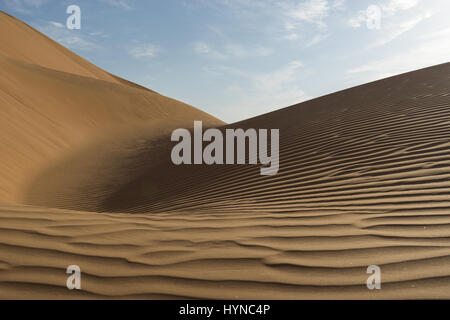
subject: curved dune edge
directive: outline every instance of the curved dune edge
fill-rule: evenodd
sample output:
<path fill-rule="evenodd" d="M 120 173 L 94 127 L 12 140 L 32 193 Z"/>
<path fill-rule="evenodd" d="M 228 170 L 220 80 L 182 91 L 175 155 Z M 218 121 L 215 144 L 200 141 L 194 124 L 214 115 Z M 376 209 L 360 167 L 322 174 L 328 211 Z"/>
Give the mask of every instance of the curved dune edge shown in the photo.
<path fill-rule="evenodd" d="M 134 137 L 138 131 L 151 132 L 146 139 L 156 138 L 170 131 L 172 127 L 188 126 L 195 120 L 202 120 L 209 126 L 220 126 L 224 123 L 210 115 L 193 107 L 114 76 L 100 69 L 18 20 L 0 11 L 0 85 L 0 125 L 2 129 L 0 137 L 1 154 L 0 161 L 0 201 L 11 203 L 28 203 L 26 194 L 29 186 L 42 173 L 87 148 L 101 144 L 114 144 L 118 140 L 126 140 L 128 135 Z M 160 126 L 161 121 L 166 125 Z"/>
<path fill-rule="evenodd" d="M 450 63 L 386 79 L 333 94 L 235 124 L 228 127 L 280 129 L 280 173 L 272 177 L 261 177 L 257 166 L 207 166 L 176 167 L 171 164 L 169 136 L 172 129 L 192 126 L 194 120 L 203 120 L 205 127 L 225 127 L 223 122 L 199 110 L 118 78 L 92 65 L 14 18 L 1 13 L 0 20 L 0 63 L 1 146 L 0 173 L 0 299 L 130 299 L 201 298 L 228 299 L 353 299 L 450 298 L 450 164 Z M 71 291 L 66 288 L 66 267 L 79 264 L 82 271 L 82 291 Z M 379 265 L 382 271 L 382 290 L 370 292 L 366 286 L 368 265 Z M 25 39 L 39 50 L 31 54 L 12 37 Z"/>

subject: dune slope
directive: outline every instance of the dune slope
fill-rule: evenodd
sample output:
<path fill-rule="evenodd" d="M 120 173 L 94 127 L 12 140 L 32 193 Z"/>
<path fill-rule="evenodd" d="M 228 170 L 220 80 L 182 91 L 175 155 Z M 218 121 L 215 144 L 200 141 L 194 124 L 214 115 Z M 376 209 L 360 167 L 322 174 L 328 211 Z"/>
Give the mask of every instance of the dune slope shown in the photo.
<path fill-rule="evenodd" d="M 222 122 L 199 110 L 141 87 L 124 82 L 96 67 L 19 21 L 2 13 L 0 19 L 0 98 L 1 110 L 0 125 L 2 132 L 0 139 L 1 152 L 0 163 L 0 201 L 23 203 L 28 183 L 42 170 L 80 150 L 99 141 L 104 145 L 127 139 L 127 135 L 141 127 L 145 130 L 153 130 L 155 138 L 174 127 L 189 125 L 196 119 L 201 119 L 212 125 L 222 125 Z M 164 119 L 160 130 L 154 125 Z M 17 37 L 28 41 L 16 41 Z"/>
<path fill-rule="evenodd" d="M 229 126 L 194 108 L 117 78 L 94 66 L 8 15 L 0 13 L 0 44 L 0 105 L 2 134 L 0 140 L 0 298 L 104 299 L 108 298 L 346 299 L 431 298 L 450 298 L 450 164 L 450 63 L 397 76 L 339 92 Z M 205 127 L 280 129 L 280 173 L 273 177 L 260 176 L 258 166 L 174 166 L 170 161 L 170 133 L 175 128 L 191 128 L 194 120 L 203 120 Z M 69 291 L 66 287 L 66 267 L 77 264 L 82 269 L 82 290 Z M 370 291 L 366 286 L 368 265 L 379 265 L 382 271 L 382 290 Z M 28 56 L 27 47 L 13 47 L 12 36 L 26 38 L 42 50 Z"/>

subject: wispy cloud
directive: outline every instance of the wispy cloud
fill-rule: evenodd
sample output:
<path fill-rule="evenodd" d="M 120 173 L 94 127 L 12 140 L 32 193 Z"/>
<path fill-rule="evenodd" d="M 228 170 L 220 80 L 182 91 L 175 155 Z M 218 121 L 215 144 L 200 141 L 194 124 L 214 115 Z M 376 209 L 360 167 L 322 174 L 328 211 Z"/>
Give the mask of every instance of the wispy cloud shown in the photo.
<path fill-rule="evenodd" d="M 33 10 L 34 9 L 38 8 L 45 4 L 48 0 L 3 0 L 3 1 L 7 8 L 8 8 L 13 11 L 20 13 L 27 14 L 32 14 Z"/>
<path fill-rule="evenodd" d="M 281 3 L 281 4 L 286 10 L 285 14 L 294 19 L 294 20 L 307 22 L 319 25 L 321 27 L 325 27 L 324 19 L 328 16 L 330 9 L 329 4 L 327 0 L 308 0 L 308 1 L 295 4 Z"/>
<path fill-rule="evenodd" d="M 382 19 L 386 21 L 393 17 L 402 11 L 408 10 L 413 8 L 417 6 L 420 2 L 420 0 L 388 0 L 378 5 L 382 14 Z M 367 20 L 367 15 L 366 10 L 360 10 L 357 14 L 349 19 L 348 23 L 351 27 L 358 28 L 364 25 Z"/>
<path fill-rule="evenodd" d="M 366 23 L 368 16 L 367 18 L 367 14 L 365 10 L 359 10 L 357 14 L 347 20 L 348 25 L 354 28 L 358 28 L 362 26 L 362 25 Z"/>
<path fill-rule="evenodd" d="M 271 55 L 273 52 L 273 50 L 269 48 L 258 46 L 260 47 L 255 47 L 251 48 L 243 46 L 243 45 L 232 43 L 225 45 L 225 50 L 229 56 L 242 59 L 246 58 L 257 57 L 263 57 Z"/>
<path fill-rule="evenodd" d="M 63 28 L 65 27 L 62 23 L 53 21 L 50 21 L 49 24 L 57 28 Z"/>
<path fill-rule="evenodd" d="M 294 33 L 290 33 L 286 34 L 283 38 L 283 39 L 293 41 L 299 39 L 299 38 L 298 34 Z"/>
<path fill-rule="evenodd" d="M 197 54 L 216 59 L 225 59 L 226 57 L 224 54 L 215 50 L 209 45 L 203 42 L 199 41 L 193 44 L 193 46 L 194 50 Z"/>
<path fill-rule="evenodd" d="M 385 45 L 393 41 L 407 32 L 411 30 L 424 20 L 431 17 L 434 13 L 429 9 L 425 11 L 423 9 L 418 13 L 413 12 L 418 10 L 410 10 L 420 5 L 420 0 L 387 0 L 378 5 L 381 14 L 380 21 L 379 39 L 372 44 L 372 47 L 377 46 Z M 347 21 L 350 26 L 354 28 L 358 28 L 365 25 L 368 18 L 367 14 L 365 10 L 361 10 Z"/>
<path fill-rule="evenodd" d="M 236 79 L 236 83 L 232 84 L 225 88 L 226 93 L 233 97 L 233 104 L 224 105 L 221 116 L 232 121 L 243 119 L 301 102 L 311 98 L 301 88 L 298 79 L 298 75 L 300 71 L 304 66 L 301 61 L 295 60 L 280 68 L 269 72 L 249 74 L 236 69 L 221 66 L 215 75 L 230 75 Z M 242 85 L 237 84 L 240 78 Z"/>
<path fill-rule="evenodd" d="M 317 33 L 306 45 L 306 47 L 310 47 L 315 45 L 323 41 L 329 37 L 331 35 L 328 33 Z"/>
<path fill-rule="evenodd" d="M 262 30 L 271 30 L 272 35 L 277 33 L 277 40 L 282 39 L 289 41 L 300 40 L 309 46 L 314 45 L 327 37 L 323 36 L 317 36 L 318 33 L 327 33 L 328 21 L 332 13 L 340 11 L 346 8 L 347 0 L 280 0 L 276 1 L 268 0 L 192 0 L 190 7 L 192 7 L 192 3 L 209 7 L 218 7 L 218 10 L 223 10 L 224 6 L 233 12 L 233 17 L 241 17 L 247 20 L 250 16 L 257 20 L 266 17 L 266 24 Z"/>
<path fill-rule="evenodd" d="M 420 0 L 390 0 L 380 5 L 382 9 L 385 12 L 389 13 L 394 14 L 398 11 L 411 9 L 419 4 Z"/>
<path fill-rule="evenodd" d="M 328 37 L 331 34 L 327 31 L 328 27 L 328 20 L 332 13 L 345 9 L 346 5 L 346 0 L 336 0 L 332 1 L 326 0 L 308 0 L 303 2 L 282 1 L 278 3 L 285 17 L 284 26 L 286 34 L 281 38 L 291 41 L 301 39 L 307 48 L 319 43 Z M 305 33 L 306 29 L 310 32 Z"/>
<path fill-rule="evenodd" d="M 77 30 L 69 30 L 60 22 L 51 21 L 46 24 L 40 25 L 34 25 L 34 27 L 56 41 L 65 46 L 71 49 L 85 51 L 90 51 L 97 50 L 101 48 L 98 44 L 96 44 L 95 40 L 88 36 Z"/>
<path fill-rule="evenodd" d="M 244 59 L 256 57 L 263 57 L 271 55 L 273 52 L 273 50 L 269 48 L 259 46 L 255 47 L 249 47 L 245 46 L 235 43 L 227 43 L 220 48 L 219 50 L 214 48 L 210 45 L 204 42 L 198 41 L 193 44 L 194 51 L 198 54 L 205 56 L 210 58 L 223 60 L 232 58 L 239 59 Z"/>
<path fill-rule="evenodd" d="M 295 75 L 299 69 L 303 67 L 303 63 L 300 61 L 293 61 L 286 66 L 280 69 L 273 72 L 257 74 L 251 76 L 254 86 L 259 90 L 267 92 L 281 91 L 282 88 L 294 82 L 295 82 Z"/>
<path fill-rule="evenodd" d="M 342 10 L 346 9 L 347 1 L 345 0 L 334 0 L 332 4 L 332 8 L 338 10 Z"/>
<path fill-rule="evenodd" d="M 103 2 L 110 5 L 126 10 L 130 10 L 133 9 L 131 5 L 125 0 L 100 0 Z"/>
<path fill-rule="evenodd" d="M 137 59 L 144 58 L 153 58 L 157 56 L 162 50 L 161 48 L 153 44 L 147 43 L 149 44 L 141 44 L 132 48 L 129 50 L 129 54 L 133 57 Z"/>
<path fill-rule="evenodd" d="M 95 31 L 89 32 L 89 35 L 95 37 L 105 38 L 109 38 L 110 36 L 110 35 L 101 30 L 97 30 L 99 31 Z"/>
<path fill-rule="evenodd" d="M 450 43 L 445 41 L 450 33 L 450 29 L 446 32 L 442 32 L 442 37 L 434 37 L 434 35 L 429 35 L 422 37 L 420 45 L 414 48 L 376 60 L 348 70 L 347 74 L 351 76 L 358 76 L 360 81 L 370 81 L 380 79 L 389 76 L 421 68 L 450 61 Z"/>
<path fill-rule="evenodd" d="M 403 21 L 399 23 L 392 24 L 387 26 L 386 30 L 378 41 L 373 45 L 377 46 L 384 45 L 391 42 L 405 33 L 411 30 L 424 20 L 429 18 L 433 16 L 433 12 L 427 12 L 418 15 Z"/>

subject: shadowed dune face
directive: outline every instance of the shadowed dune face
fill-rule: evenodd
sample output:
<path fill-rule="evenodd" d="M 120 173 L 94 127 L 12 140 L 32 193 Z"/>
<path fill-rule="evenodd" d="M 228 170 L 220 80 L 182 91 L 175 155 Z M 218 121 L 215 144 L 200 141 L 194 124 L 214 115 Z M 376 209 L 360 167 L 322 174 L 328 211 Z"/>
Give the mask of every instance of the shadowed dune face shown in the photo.
<path fill-rule="evenodd" d="M 228 126 L 206 113 L 109 74 L 84 60 L 12 17 L 0 14 L 0 192 L 0 298 L 135 298 L 328 299 L 450 298 L 450 63 L 413 72 L 350 89 Z M 202 120 L 204 127 L 280 129 L 280 172 L 274 176 L 260 176 L 259 166 L 175 166 L 170 161 L 170 134 L 174 128 L 192 128 L 194 120 Z M 69 291 L 66 287 L 66 267 L 77 264 L 82 270 L 82 290 Z M 366 286 L 368 265 L 379 265 L 382 271 L 382 291 L 369 291 Z M 13 38 L 25 39 L 29 46 L 16 42 Z"/>
<path fill-rule="evenodd" d="M 450 118 L 449 103 L 450 63 L 372 83 L 333 94 L 288 108 L 228 126 L 226 128 L 280 128 L 280 173 L 272 177 L 260 176 L 258 166 L 174 166 L 170 159 L 170 134 L 162 135 L 157 142 L 145 143 L 154 133 L 142 136 L 140 145 L 133 146 L 134 156 L 120 161 L 121 171 L 104 168 L 105 161 L 97 161 L 86 167 L 80 167 L 82 160 L 73 161 L 60 169 L 54 180 L 60 181 L 70 171 L 90 172 L 81 184 L 87 187 L 57 184 L 53 187 L 45 174 L 29 192 L 37 199 L 52 196 L 48 201 L 31 203 L 79 210 L 113 212 L 124 212 L 217 211 L 223 212 L 228 210 L 276 212 L 296 211 L 302 208 L 364 210 L 393 210 L 409 208 L 433 208 L 445 206 L 448 193 L 446 181 L 449 174 Z M 105 178 L 118 182 L 108 184 L 108 193 L 87 200 L 85 193 L 77 193 L 73 188 L 86 189 Z M 123 150 L 126 146 L 118 146 L 117 150 Z"/>
<path fill-rule="evenodd" d="M 450 63 L 398 76 L 340 92 L 229 126 L 249 128 L 280 128 L 280 173 L 272 177 L 259 176 L 257 168 L 249 166 L 183 168 L 178 180 L 160 188 L 157 195 L 147 201 L 143 197 L 130 199 L 130 212 L 188 210 L 245 210 L 275 212 L 295 211 L 301 208 L 360 210 L 393 210 L 409 208 L 419 209 L 448 207 L 449 191 L 447 182 L 450 171 Z"/>
<path fill-rule="evenodd" d="M 222 125 L 222 122 L 192 107 L 115 77 L 94 66 L 17 20 L 5 14 L 0 14 L 0 95 L 1 113 L 0 124 L 2 131 L 0 138 L 1 153 L 0 164 L 0 200 L 11 202 L 26 202 L 24 199 L 27 187 L 41 172 L 89 146 L 101 143 L 105 145 L 112 144 L 119 139 L 123 139 L 138 128 L 151 131 L 154 138 L 169 132 L 171 127 L 187 126 L 197 119 L 202 119 L 209 125 Z M 158 127 L 154 124 L 164 119 L 166 124 Z M 17 37 L 27 41 L 16 41 Z M 94 150 L 89 155 L 93 155 L 98 150 Z"/>

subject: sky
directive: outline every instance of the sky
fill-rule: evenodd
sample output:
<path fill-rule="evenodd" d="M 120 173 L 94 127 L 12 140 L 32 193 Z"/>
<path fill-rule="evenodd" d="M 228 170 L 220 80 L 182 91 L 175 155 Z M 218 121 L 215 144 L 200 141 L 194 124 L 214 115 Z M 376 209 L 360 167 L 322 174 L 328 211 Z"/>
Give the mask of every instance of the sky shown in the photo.
<path fill-rule="evenodd" d="M 229 123 L 239 121 L 337 91 L 397 74 L 450 61 L 450 0 L 166 0 L 0 0 L 0 9 L 20 19 L 105 70 L 201 109 Z M 69 5 L 78 5 L 81 11 L 81 29 L 69 29 L 66 22 L 70 15 L 66 11 Z"/>

